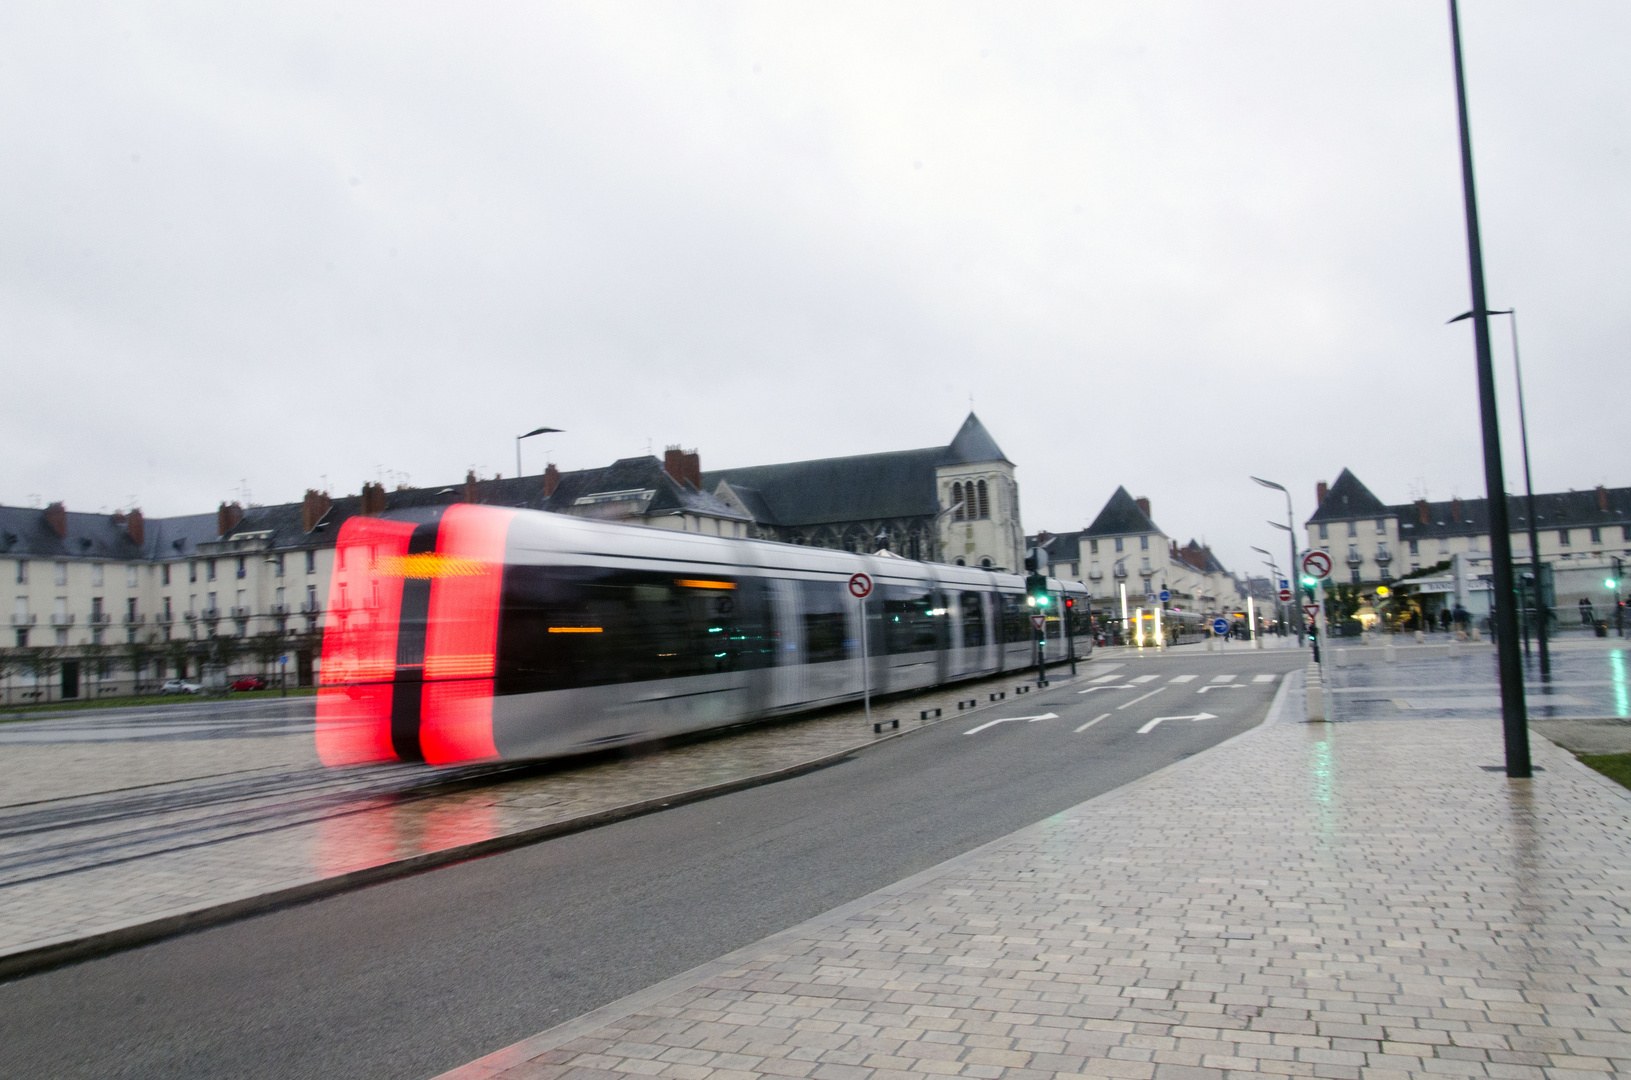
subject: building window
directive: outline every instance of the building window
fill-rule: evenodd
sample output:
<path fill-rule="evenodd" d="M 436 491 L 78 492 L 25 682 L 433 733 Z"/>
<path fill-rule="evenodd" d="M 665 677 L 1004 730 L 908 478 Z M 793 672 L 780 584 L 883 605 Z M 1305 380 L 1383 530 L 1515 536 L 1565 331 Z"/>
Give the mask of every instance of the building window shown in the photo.
<path fill-rule="evenodd" d="M 1149 550 L 1149 535 L 1140 535 L 1140 550 Z"/>
<path fill-rule="evenodd" d="M 305 557 L 305 574 L 315 574 L 315 551 L 308 550 L 304 553 Z"/>
<path fill-rule="evenodd" d="M 990 569 L 993 565 L 991 557 L 982 557 L 980 561 L 980 567 Z"/>
<path fill-rule="evenodd" d="M 285 559 L 284 555 L 280 553 L 274 557 L 274 573 L 275 577 L 282 578 L 285 573 Z"/>
<path fill-rule="evenodd" d="M 1115 552 L 1120 553 L 1123 551 L 1123 538 L 1117 537 L 1114 541 Z"/>
<path fill-rule="evenodd" d="M 20 628 L 15 631 L 15 646 L 18 648 L 28 648 L 29 629 L 25 628 Z"/>
<path fill-rule="evenodd" d="M 1375 530 L 1377 534 L 1385 534 L 1386 528 L 1385 519 L 1376 519 L 1375 524 Z"/>
<path fill-rule="evenodd" d="M 54 580 L 56 585 L 64 587 L 67 583 L 67 563 L 60 561 L 55 563 L 54 570 Z"/>
<path fill-rule="evenodd" d="M 1559 531 L 1558 535 L 1559 539 L 1559 545 L 1565 547 L 1571 546 L 1571 534 L 1570 530 L 1564 529 Z"/>
<path fill-rule="evenodd" d="M 1360 559 L 1359 550 L 1357 544 L 1350 544 L 1348 547 L 1348 559 L 1351 561 Z"/>
<path fill-rule="evenodd" d="M 18 584 L 27 584 L 28 580 L 28 561 L 20 559 L 16 561 L 16 567 L 15 582 Z"/>
<path fill-rule="evenodd" d="M 138 568 L 134 563 L 126 566 L 126 588 L 134 588 L 138 586 Z"/>
<path fill-rule="evenodd" d="M 1328 526 L 1325 522 L 1318 525 L 1318 535 L 1320 539 L 1328 539 Z"/>
<path fill-rule="evenodd" d="M 1350 577 L 1351 583 L 1356 585 L 1362 583 L 1362 578 L 1360 569 L 1354 567 L 1350 572 Z"/>
<path fill-rule="evenodd" d="M 171 568 L 170 564 L 166 563 L 160 565 L 161 586 L 169 586 L 171 583 Z"/>
<path fill-rule="evenodd" d="M 1449 551 L 1448 537 L 1440 537 L 1438 543 L 1438 549 L 1440 554 L 1447 554 Z"/>
<path fill-rule="evenodd" d="M 189 583 L 196 583 L 198 579 L 198 567 L 196 561 L 190 561 L 188 565 L 188 579 Z"/>
<path fill-rule="evenodd" d="M 1380 580 L 1383 582 L 1387 582 L 1392 580 L 1390 569 L 1384 568 L 1380 572 Z"/>
<path fill-rule="evenodd" d="M 102 587 L 104 584 L 104 565 L 100 563 L 93 563 L 91 567 L 91 583 L 92 587 Z"/>
<path fill-rule="evenodd" d="M 1601 531 L 1600 527 L 1591 527 L 1589 530 L 1589 542 L 1592 544 L 1599 544 L 1602 542 L 1601 537 Z"/>
<path fill-rule="evenodd" d="M 206 577 L 208 581 L 215 581 L 217 578 L 217 560 L 211 559 L 206 562 Z"/>
<path fill-rule="evenodd" d="M 1347 534 L 1349 537 L 1353 537 L 1357 536 L 1357 522 L 1352 520 L 1347 522 Z"/>
<path fill-rule="evenodd" d="M 1410 555 L 1414 556 L 1419 555 L 1419 541 L 1413 539 L 1408 542 L 1408 550 Z"/>
<path fill-rule="evenodd" d="M 240 555 L 236 560 L 235 575 L 238 579 L 242 579 L 246 577 L 246 557 Z"/>
<path fill-rule="evenodd" d="M 964 520 L 966 507 L 962 482 L 955 482 L 952 486 L 953 519 L 959 521 Z"/>
<path fill-rule="evenodd" d="M 173 621 L 173 617 L 172 600 L 170 596 L 163 596 L 163 614 L 165 623 L 169 623 Z"/>
<path fill-rule="evenodd" d="M 977 502 L 978 516 L 982 519 L 990 518 L 990 514 L 987 483 L 984 479 L 977 481 Z"/>
<path fill-rule="evenodd" d="M 1090 554 L 1097 555 L 1098 553 L 1098 539 L 1091 539 L 1089 542 L 1090 550 Z"/>

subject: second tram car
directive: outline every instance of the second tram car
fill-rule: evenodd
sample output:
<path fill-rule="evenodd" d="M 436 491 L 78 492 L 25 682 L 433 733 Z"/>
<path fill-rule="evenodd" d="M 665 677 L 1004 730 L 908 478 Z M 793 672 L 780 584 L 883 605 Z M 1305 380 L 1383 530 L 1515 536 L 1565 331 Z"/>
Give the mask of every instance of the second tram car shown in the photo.
<path fill-rule="evenodd" d="M 768 542 L 719 538 L 514 509 L 460 504 L 426 511 L 348 519 L 338 537 L 317 702 L 317 748 L 329 766 L 396 760 L 442 765 L 568 755 L 858 700 L 865 689 L 883 695 L 1036 666 L 1039 635 L 1045 663 L 1086 656 L 1093 646 L 1082 583 L 1050 580 L 1047 627 L 1037 635 L 1023 577 L 978 569 Z M 861 572 L 875 584 L 865 601 L 851 596 L 850 579 Z M 863 610 L 869 654 L 863 669 L 861 643 Z"/>

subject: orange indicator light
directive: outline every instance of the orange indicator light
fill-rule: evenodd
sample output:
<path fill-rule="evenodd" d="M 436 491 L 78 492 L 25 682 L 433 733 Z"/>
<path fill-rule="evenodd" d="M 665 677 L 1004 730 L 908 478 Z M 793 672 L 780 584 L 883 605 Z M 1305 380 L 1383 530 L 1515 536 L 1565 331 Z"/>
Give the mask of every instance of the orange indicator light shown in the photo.
<path fill-rule="evenodd" d="M 420 579 L 432 579 L 475 576 L 489 572 L 493 567 L 481 560 L 450 555 L 438 552 L 427 552 L 395 556 L 389 555 L 380 557 L 375 564 L 375 573 L 386 576 Z"/>
<path fill-rule="evenodd" d="M 736 586 L 735 582 L 700 579 L 676 579 L 675 584 L 682 587 L 715 590 L 734 590 Z"/>
<path fill-rule="evenodd" d="M 549 627 L 548 632 L 552 634 L 575 634 L 580 633 L 595 634 L 602 633 L 603 629 L 599 627 Z"/>

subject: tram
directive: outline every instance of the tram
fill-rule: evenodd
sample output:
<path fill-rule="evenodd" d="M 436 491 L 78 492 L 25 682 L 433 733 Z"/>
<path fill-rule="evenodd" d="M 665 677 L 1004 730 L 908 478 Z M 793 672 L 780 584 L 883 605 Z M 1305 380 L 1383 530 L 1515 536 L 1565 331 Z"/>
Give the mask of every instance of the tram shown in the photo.
<path fill-rule="evenodd" d="M 410 760 L 440 765 L 572 755 L 848 702 L 1027 668 L 1058 661 L 1092 651 L 1084 584 L 1050 579 L 1045 627 L 1036 632 L 1023 577 L 986 570 L 761 541 L 721 538 L 516 509 L 457 503 L 447 507 L 347 519 L 338 535 L 317 699 L 317 750 L 328 766 Z"/>

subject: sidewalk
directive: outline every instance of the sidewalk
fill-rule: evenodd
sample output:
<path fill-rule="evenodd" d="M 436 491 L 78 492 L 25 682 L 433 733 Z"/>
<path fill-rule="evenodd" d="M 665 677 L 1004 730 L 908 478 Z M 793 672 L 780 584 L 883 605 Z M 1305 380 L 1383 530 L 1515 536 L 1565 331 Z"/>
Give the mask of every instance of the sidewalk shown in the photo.
<path fill-rule="evenodd" d="M 1010 1080 L 1097 1076 L 1175 1078 L 1235 1076 L 1581 1078 L 1631 1073 L 1631 797 L 1537 736 L 1535 780 L 1509 781 L 1502 773 L 1499 722 L 1469 718 L 1306 725 L 1293 677 L 1264 727 L 732 955 L 447 1074 L 460 1080 L 627 1080 L 631 1075 L 703 1080 L 797 1077 L 813 1080 L 925 1080 L 938 1075 Z"/>

